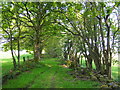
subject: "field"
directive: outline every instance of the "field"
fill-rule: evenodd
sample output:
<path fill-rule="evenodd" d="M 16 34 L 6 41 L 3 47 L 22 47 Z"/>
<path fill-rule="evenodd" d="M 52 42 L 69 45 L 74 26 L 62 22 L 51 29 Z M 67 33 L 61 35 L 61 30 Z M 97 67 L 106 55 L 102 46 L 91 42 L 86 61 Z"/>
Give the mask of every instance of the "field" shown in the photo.
<path fill-rule="evenodd" d="M 45 67 L 39 68 L 35 68 L 30 71 L 26 72 L 24 72 L 16 78 L 8 81 L 8 82 L 3 85 L 3 88 L 95 88 L 97 84 L 98 86 L 99 84 L 99 83 L 92 81 L 84 81 L 76 80 L 66 72 L 70 70 L 70 69 L 62 67 L 63 66 L 57 65 L 60 64 L 57 60 L 59 59 L 55 58 L 45 58 L 47 59 L 43 59 L 42 63 L 45 64 Z M 11 62 L 5 62 L 10 64 L 8 64 L 3 63 L 2 66 L 3 70 L 3 74 L 7 73 L 8 67 L 10 68 L 8 69 L 12 68 Z M 7 69 L 5 66 L 7 65 Z M 2 60 L 4 61 L 8 60 L 6 59 L 7 60 Z"/>
<path fill-rule="evenodd" d="M 36 68 L 32 69 L 29 71 L 24 72 L 15 78 L 7 81 L 2 87 L 5 88 L 94 88 L 98 87 L 99 88 L 100 83 L 93 81 L 87 80 L 89 81 L 77 80 L 67 73 L 67 72 L 71 70 L 71 69 L 66 68 L 60 65 L 59 64 L 61 63 L 57 61 L 60 59 L 56 58 L 45 58 L 43 59 L 42 59 L 41 63 L 45 64 L 45 66 L 44 67 Z M 2 61 L 2 76 L 6 74 L 12 67 L 12 59 L 1 59 Z M 117 66 L 113 66 L 112 69 L 112 76 L 114 80 L 118 80 L 118 70 Z M 24 56 L 25 57 L 30 56 L 28 57 L 32 58 L 32 55 L 28 54 L 24 55 L 22 55 L 21 58 Z"/>

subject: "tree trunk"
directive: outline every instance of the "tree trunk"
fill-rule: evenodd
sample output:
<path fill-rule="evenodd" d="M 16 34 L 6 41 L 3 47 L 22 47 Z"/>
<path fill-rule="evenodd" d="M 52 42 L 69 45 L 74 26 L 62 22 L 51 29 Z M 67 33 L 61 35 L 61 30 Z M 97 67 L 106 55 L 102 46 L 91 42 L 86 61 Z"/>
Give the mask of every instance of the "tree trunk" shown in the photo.
<path fill-rule="evenodd" d="M 81 54 L 81 66 L 82 64 L 83 56 Z"/>
<path fill-rule="evenodd" d="M 20 65 L 20 37 L 21 33 L 20 24 L 21 26 L 19 19 L 19 17 L 20 19 L 19 14 L 17 10 L 16 16 L 17 18 L 16 19 L 16 23 L 18 30 L 17 45 L 18 51 L 18 58 L 17 56 L 18 62 L 18 68 Z"/>
<path fill-rule="evenodd" d="M 105 18 L 105 22 L 107 30 L 107 44 L 106 57 L 106 63 L 107 61 L 106 66 L 106 70 L 109 78 L 111 78 L 111 62 L 112 56 L 110 55 L 112 55 L 110 47 L 110 24 L 109 26 L 107 20 L 108 22 L 108 18 Z M 107 17 L 107 16 L 106 15 L 106 17 Z"/>
<path fill-rule="evenodd" d="M 39 42 L 39 30 L 36 30 L 35 36 L 34 47 L 34 59 L 37 63 L 40 59 L 40 52 L 39 45 L 40 47 Z"/>
<path fill-rule="evenodd" d="M 13 60 L 14 69 L 16 69 L 17 66 L 15 57 L 14 56 L 12 44 L 13 44 L 12 39 L 12 33 L 10 29 L 10 48 Z"/>
<path fill-rule="evenodd" d="M 87 56 L 89 69 L 91 72 L 92 68 L 92 59 L 90 55 Z"/>
<path fill-rule="evenodd" d="M 19 30 L 18 34 L 19 32 L 18 39 L 18 67 L 20 64 L 20 35 L 21 29 L 20 31 L 20 26 L 18 26 L 18 32 Z"/>
<path fill-rule="evenodd" d="M 42 53 L 43 48 L 41 46 L 39 52 L 41 57 Z"/>
<path fill-rule="evenodd" d="M 102 40 L 102 47 L 103 57 L 102 58 L 103 62 L 105 65 L 104 64 L 103 67 L 104 70 L 101 71 L 106 71 L 106 68 L 105 70 L 106 67 L 105 68 L 107 61 L 106 63 L 106 54 L 105 45 L 104 36 L 102 28 L 102 20 L 101 15 L 99 19 L 98 17 L 99 20 L 100 32 Z"/>

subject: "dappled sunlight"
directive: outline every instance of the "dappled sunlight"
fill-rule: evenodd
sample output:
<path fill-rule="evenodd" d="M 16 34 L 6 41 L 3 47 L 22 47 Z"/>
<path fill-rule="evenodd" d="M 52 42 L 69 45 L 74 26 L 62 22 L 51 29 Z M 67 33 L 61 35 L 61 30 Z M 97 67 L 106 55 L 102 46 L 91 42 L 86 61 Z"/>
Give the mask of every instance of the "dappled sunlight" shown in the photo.
<path fill-rule="evenodd" d="M 0 60 L 0 63 L 6 63 L 10 61 L 4 61 Z"/>
<path fill-rule="evenodd" d="M 46 66 L 51 67 L 52 67 L 52 65 L 46 64 L 45 63 Z"/>
<path fill-rule="evenodd" d="M 68 68 L 68 66 L 64 64 L 63 65 L 59 65 L 65 68 Z"/>
<path fill-rule="evenodd" d="M 119 67 L 119 65 L 117 63 L 116 65 L 112 65 L 112 67 Z"/>
<path fill-rule="evenodd" d="M 112 74 L 118 74 L 118 71 L 112 71 Z"/>
<path fill-rule="evenodd" d="M 7 82 L 4 86 L 3 84 L 4 89 L 6 87 L 19 87 L 36 88 L 51 88 L 49 87 L 56 88 L 69 88 L 67 87 L 72 88 L 85 88 L 87 84 L 88 89 L 89 88 L 92 88 L 93 86 L 93 88 L 97 86 L 98 88 L 99 84 L 99 83 L 94 81 L 86 80 L 82 81 L 77 79 L 78 78 L 73 78 L 72 76 L 65 72 L 68 72 L 69 70 L 68 66 L 64 64 L 62 65 L 61 66 L 59 62 L 56 62 L 57 60 L 57 58 L 55 62 L 55 60 L 55 59 L 47 59 L 43 58 L 46 59 L 40 62 L 46 66 L 43 66 L 39 68 L 35 68 L 32 70 L 30 70 L 26 72 L 24 72 L 19 76 L 15 79 L 9 80 L 9 82 Z M 116 71 L 112 72 L 116 75 L 118 74 Z M 117 79 L 116 76 L 114 76 L 112 77 Z M 29 77 L 28 75 L 29 72 Z"/>

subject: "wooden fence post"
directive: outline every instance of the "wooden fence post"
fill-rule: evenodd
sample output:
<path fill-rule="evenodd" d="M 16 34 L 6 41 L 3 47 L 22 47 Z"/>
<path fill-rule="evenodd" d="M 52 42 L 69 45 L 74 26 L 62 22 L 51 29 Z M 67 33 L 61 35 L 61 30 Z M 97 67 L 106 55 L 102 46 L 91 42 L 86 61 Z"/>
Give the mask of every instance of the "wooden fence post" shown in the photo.
<path fill-rule="evenodd" d="M 25 62 L 25 57 L 23 57 L 23 61 Z"/>

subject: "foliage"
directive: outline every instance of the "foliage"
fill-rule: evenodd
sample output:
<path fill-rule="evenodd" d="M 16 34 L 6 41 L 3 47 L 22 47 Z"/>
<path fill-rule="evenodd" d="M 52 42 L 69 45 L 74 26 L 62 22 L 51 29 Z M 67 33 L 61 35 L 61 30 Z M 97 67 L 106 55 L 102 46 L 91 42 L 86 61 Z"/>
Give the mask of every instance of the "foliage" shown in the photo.
<path fill-rule="evenodd" d="M 61 38 L 62 37 L 54 36 L 48 39 L 44 50 L 45 50 L 45 54 L 49 55 L 49 57 L 61 57 L 62 51 L 61 42 L 60 44 Z"/>
<path fill-rule="evenodd" d="M 82 68 L 83 63 L 83 57 L 85 60 L 86 67 L 83 73 L 88 73 L 89 75 L 88 71 L 92 71 L 95 65 L 95 69 L 99 74 L 99 71 L 102 75 L 106 74 L 107 75 L 109 79 L 111 79 L 112 73 L 111 74 L 112 67 L 112 63 L 117 62 L 116 61 L 112 59 L 113 53 L 115 53 L 115 48 L 117 48 L 117 46 L 118 42 L 116 42 L 119 37 L 119 17 L 118 19 L 119 13 L 118 14 L 117 11 L 119 4 L 120 3 L 112 2 L 113 3 L 101 2 L 67 2 L 63 3 L 59 2 L 3 2 L 2 7 L 2 32 L 0 32 L 7 41 L 3 46 L 5 51 L 10 50 L 12 55 L 14 68 L 21 71 L 25 71 L 36 66 L 42 56 L 42 51 L 44 50 L 46 54 L 50 57 L 60 57 L 58 58 L 64 57 L 64 60 L 68 60 L 67 65 L 75 70 L 79 69 L 77 68 Z M 32 61 L 28 62 L 22 66 L 20 64 L 20 51 L 22 50 L 26 50 L 30 53 L 32 51 L 34 55 L 34 59 Z M 11 73 L 9 77 L 14 77 L 15 73 Z M 14 50 L 17 50 L 17 56 L 14 52 Z M 112 17 L 114 15 L 115 19 Z M 52 73 L 51 76 L 53 75 Z"/>

